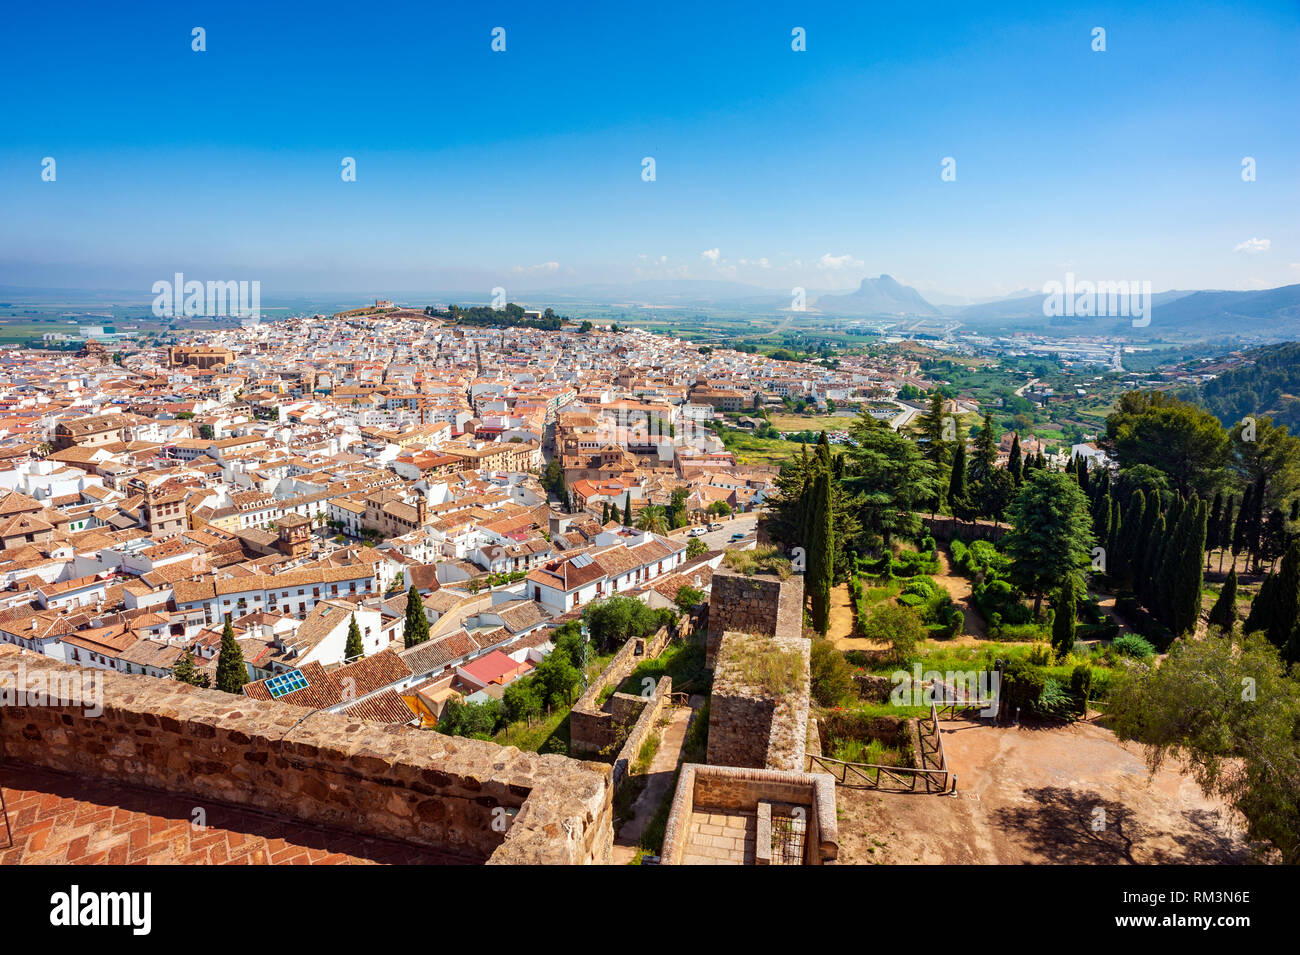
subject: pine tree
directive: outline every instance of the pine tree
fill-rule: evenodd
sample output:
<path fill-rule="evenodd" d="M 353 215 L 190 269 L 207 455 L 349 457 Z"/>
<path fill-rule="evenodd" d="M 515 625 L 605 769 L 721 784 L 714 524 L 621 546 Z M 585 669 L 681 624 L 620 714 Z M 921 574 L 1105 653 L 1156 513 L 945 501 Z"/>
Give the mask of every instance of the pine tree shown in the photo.
<path fill-rule="evenodd" d="M 1230 632 L 1233 628 L 1237 619 L 1236 601 L 1237 585 L 1237 576 L 1235 566 L 1230 570 L 1219 597 L 1210 612 L 1208 620 L 1209 625 Z"/>
<path fill-rule="evenodd" d="M 834 539 L 830 474 L 823 468 L 819 468 L 813 485 L 811 506 L 810 531 L 807 562 L 806 582 L 810 598 L 810 613 L 814 629 L 823 634 L 827 632 L 829 624 L 830 602 L 834 569 L 833 565 L 835 544 Z"/>
<path fill-rule="evenodd" d="M 192 652 L 187 649 L 175 665 L 172 674 L 175 680 L 193 686 L 204 688 L 210 688 L 210 677 L 198 669 Z"/>
<path fill-rule="evenodd" d="M 358 660 L 364 657 L 364 645 L 355 614 L 351 614 L 344 654 L 344 659 L 348 661 Z"/>
<path fill-rule="evenodd" d="M 408 590 L 405 613 L 404 640 L 405 647 L 409 648 L 429 640 L 429 625 L 417 587 L 413 582 Z"/>
<path fill-rule="evenodd" d="M 1008 470 L 1012 477 L 1014 484 L 1017 488 L 1022 484 L 1023 478 L 1023 468 L 1021 447 L 1018 432 L 1014 434 L 1011 448 L 1008 460 Z"/>
<path fill-rule="evenodd" d="M 216 689 L 231 693 L 240 693 L 243 686 L 249 681 L 241 650 L 235 638 L 229 615 L 227 615 L 224 622 L 216 672 Z"/>

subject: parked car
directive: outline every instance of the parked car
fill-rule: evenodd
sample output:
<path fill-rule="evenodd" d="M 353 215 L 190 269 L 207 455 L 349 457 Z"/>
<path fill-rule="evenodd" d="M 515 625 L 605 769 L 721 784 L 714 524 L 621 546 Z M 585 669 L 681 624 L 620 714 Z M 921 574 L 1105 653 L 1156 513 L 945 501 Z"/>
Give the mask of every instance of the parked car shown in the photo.
<path fill-rule="evenodd" d="M 687 534 L 692 537 L 700 537 L 706 533 L 706 529 L 703 525 L 699 525 L 692 527 Z"/>
<path fill-rule="evenodd" d="M 712 522 L 708 524 L 708 531 L 718 531 L 723 529 L 723 524 L 720 522 Z"/>
<path fill-rule="evenodd" d="M 743 540 L 747 535 L 743 532 L 737 532 L 730 537 L 731 541 L 736 541 Z"/>

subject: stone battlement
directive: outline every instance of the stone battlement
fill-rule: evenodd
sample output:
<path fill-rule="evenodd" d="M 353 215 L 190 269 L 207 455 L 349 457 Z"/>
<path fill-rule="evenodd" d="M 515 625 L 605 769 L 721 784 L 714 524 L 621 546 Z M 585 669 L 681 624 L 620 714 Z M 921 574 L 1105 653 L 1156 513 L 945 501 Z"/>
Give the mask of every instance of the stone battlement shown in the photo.
<path fill-rule="evenodd" d="M 580 864 L 609 862 L 612 845 L 612 769 L 608 765 L 519 751 L 515 748 L 257 700 L 149 677 L 95 670 L 102 692 L 102 713 L 67 698 L 44 698 L 48 687 L 88 671 L 0 644 L 0 760 L 273 813 L 351 833 L 375 836 L 430 848 L 462 861 L 501 864 Z"/>

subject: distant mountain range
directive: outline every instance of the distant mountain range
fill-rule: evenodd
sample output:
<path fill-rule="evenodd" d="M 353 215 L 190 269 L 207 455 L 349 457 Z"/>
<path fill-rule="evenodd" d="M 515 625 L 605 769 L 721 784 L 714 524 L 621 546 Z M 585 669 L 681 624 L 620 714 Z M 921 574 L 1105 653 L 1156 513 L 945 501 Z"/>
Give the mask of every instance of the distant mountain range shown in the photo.
<path fill-rule="evenodd" d="M 929 302 L 915 289 L 901 284 L 886 273 L 876 278 L 864 278 L 856 291 L 846 294 L 824 294 L 817 298 L 814 304 L 819 311 L 833 314 L 860 317 L 942 317 L 945 311 Z"/>
<path fill-rule="evenodd" d="M 1300 338 L 1300 284 L 1255 291 L 1173 290 L 1153 294 L 1151 323 L 1135 328 L 1129 319 L 1113 317 L 1048 317 L 1043 314 L 1044 293 L 1025 289 L 1007 297 L 968 304 L 934 304 L 917 290 L 886 275 L 864 278 L 856 290 L 849 292 L 807 290 L 808 317 L 833 325 L 838 319 L 954 320 L 964 329 L 989 332 L 1038 329 L 1067 334 L 1106 335 L 1167 340 L 1244 339 L 1247 344 Z M 511 300 L 530 305 L 552 305 L 563 313 L 565 305 L 634 306 L 688 309 L 728 308 L 756 314 L 788 313 L 792 304 L 792 290 L 764 288 L 730 280 L 665 279 L 533 289 L 511 288 Z M 318 302 L 355 303 L 370 297 L 384 297 L 417 306 L 430 303 L 486 304 L 485 292 L 387 292 L 378 288 L 373 295 L 285 293 L 263 288 L 263 309 L 325 308 Z M 150 301 L 139 293 L 0 286 L 0 303 L 79 303 L 83 305 Z M 957 297 L 935 295 L 951 303 Z"/>
<path fill-rule="evenodd" d="M 932 305 L 916 290 L 884 275 L 865 279 L 857 291 L 847 294 L 824 294 L 815 300 L 816 309 L 824 314 L 846 318 L 951 318 L 976 329 L 1051 328 L 1083 334 L 1122 333 L 1139 337 L 1259 336 L 1276 339 L 1293 337 L 1300 332 L 1300 284 L 1254 291 L 1174 290 L 1152 294 L 1150 324 L 1134 328 L 1128 319 L 1112 317 L 1045 317 L 1043 293 L 1037 292 L 966 306 Z"/>

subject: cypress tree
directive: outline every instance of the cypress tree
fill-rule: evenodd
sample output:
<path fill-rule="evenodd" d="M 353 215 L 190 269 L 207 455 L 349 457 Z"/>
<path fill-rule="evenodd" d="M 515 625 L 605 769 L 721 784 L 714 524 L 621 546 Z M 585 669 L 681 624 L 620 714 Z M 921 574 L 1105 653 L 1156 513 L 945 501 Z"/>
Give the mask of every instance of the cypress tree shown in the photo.
<path fill-rule="evenodd" d="M 989 475 L 996 466 L 997 448 L 994 438 L 994 425 L 990 414 L 986 413 L 983 418 L 981 429 L 975 439 L 969 467 L 969 483 L 980 484 L 988 480 Z"/>
<path fill-rule="evenodd" d="M 1098 538 L 1098 542 L 1104 546 L 1108 536 L 1110 520 L 1111 500 L 1109 494 L 1099 495 L 1093 499 L 1090 511 L 1094 528 Z"/>
<path fill-rule="evenodd" d="M 1300 541 L 1293 541 L 1288 548 L 1278 571 L 1267 576 L 1252 606 L 1245 628 L 1247 632 L 1262 630 L 1270 641 L 1280 649 L 1288 647 L 1292 644 L 1291 637 L 1300 616 Z"/>
<path fill-rule="evenodd" d="M 625 506 L 623 514 L 623 525 L 629 527 L 633 526 L 630 489 L 626 495 Z"/>
<path fill-rule="evenodd" d="M 797 479 L 798 493 L 795 520 L 795 540 L 799 546 L 807 546 L 809 531 L 810 505 L 810 484 L 812 477 L 812 462 L 805 443 L 801 448 L 800 470 Z"/>
<path fill-rule="evenodd" d="M 1023 482 L 1023 471 L 1022 454 L 1018 432 L 1013 435 L 1013 440 L 1008 460 L 1008 470 L 1017 489 Z M 1295 503 L 1300 504 L 1300 499 Z"/>
<path fill-rule="evenodd" d="M 1210 626 L 1219 628 L 1230 633 L 1237 620 L 1236 602 L 1237 584 L 1237 576 L 1235 566 L 1230 570 L 1218 599 L 1211 610 L 1208 619 Z"/>
<path fill-rule="evenodd" d="M 1115 499 L 1112 503 L 1109 518 L 1109 531 L 1105 542 L 1107 563 L 1106 564 L 1106 572 L 1108 576 L 1113 576 L 1112 562 L 1120 559 L 1120 554 L 1123 548 L 1121 506 Z"/>
<path fill-rule="evenodd" d="M 364 658 L 364 647 L 361 634 L 354 613 L 350 619 L 344 654 L 344 659 L 350 661 Z"/>
<path fill-rule="evenodd" d="M 1094 504 L 1093 525 L 1098 545 L 1103 548 L 1103 564 L 1105 570 L 1110 567 L 1111 552 L 1108 547 L 1111 535 L 1112 519 L 1112 503 L 1108 494 L 1097 499 Z"/>
<path fill-rule="evenodd" d="M 1073 649 L 1076 631 L 1077 604 L 1074 581 L 1067 579 L 1058 592 L 1054 601 L 1054 613 L 1051 642 L 1058 659 L 1063 658 Z"/>
<path fill-rule="evenodd" d="M 1171 629 L 1175 626 L 1175 609 L 1177 584 L 1182 572 L 1182 559 L 1188 534 L 1187 528 L 1192 508 L 1183 506 L 1177 519 L 1169 526 L 1162 547 L 1161 559 L 1155 581 L 1154 603 L 1157 617 Z"/>
<path fill-rule="evenodd" d="M 1208 506 L 1194 497 L 1186 510 L 1186 526 L 1183 537 L 1179 571 L 1173 591 L 1173 628 L 1175 633 L 1182 634 L 1194 631 L 1199 617 L 1204 579 L 1203 563 L 1204 547 L 1208 521 Z"/>
<path fill-rule="evenodd" d="M 1153 584 L 1156 579 L 1160 563 L 1162 547 L 1166 534 L 1165 518 L 1163 514 L 1157 514 L 1144 547 L 1143 564 L 1138 582 L 1139 586 L 1138 590 L 1145 605 L 1154 612 L 1153 600 L 1154 594 Z"/>
<path fill-rule="evenodd" d="M 1247 633 L 1270 630 L 1275 612 L 1276 594 L 1278 586 L 1278 576 L 1275 571 L 1264 578 L 1258 592 L 1252 601 L 1242 630 Z"/>
<path fill-rule="evenodd" d="M 1116 549 L 1119 563 L 1117 568 L 1114 572 L 1118 580 L 1131 583 L 1141 559 L 1141 547 L 1146 530 L 1145 496 L 1140 489 L 1131 494 L 1122 524 L 1127 533 L 1119 541 L 1119 545 Z"/>
<path fill-rule="evenodd" d="M 819 467 L 813 484 L 806 582 L 810 598 L 810 612 L 814 629 L 823 634 L 828 631 L 831 593 L 834 569 L 833 564 L 834 546 L 831 495 L 831 479 L 828 471 Z"/>
<path fill-rule="evenodd" d="M 608 503 L 607 501 L 602 501 L 602 507 L 601 522 L 602 526 L 609 522 Z"/>
<path fill-rule="evenodd" d="M 216 669 L 216 689 L 231 693 L 240 693 L 243 686 L 249 681 L 241 650 L 235 638 L 229 615 L 226 615 Z"/>
<path fill-rule="evenodd" d="M 408 591 L 405 611 L 404 644 L 407 649 L 429 640 L 429 626 L 417 587 L 412 583 Z"/>
<path fill-rule="evenodd" d="M 959 440 L 956 444 L 954 449 L 947 497 L 950 509 L 955 517 L 963 520 L 967 506 L 967 492 L 964 442 Z"/>

